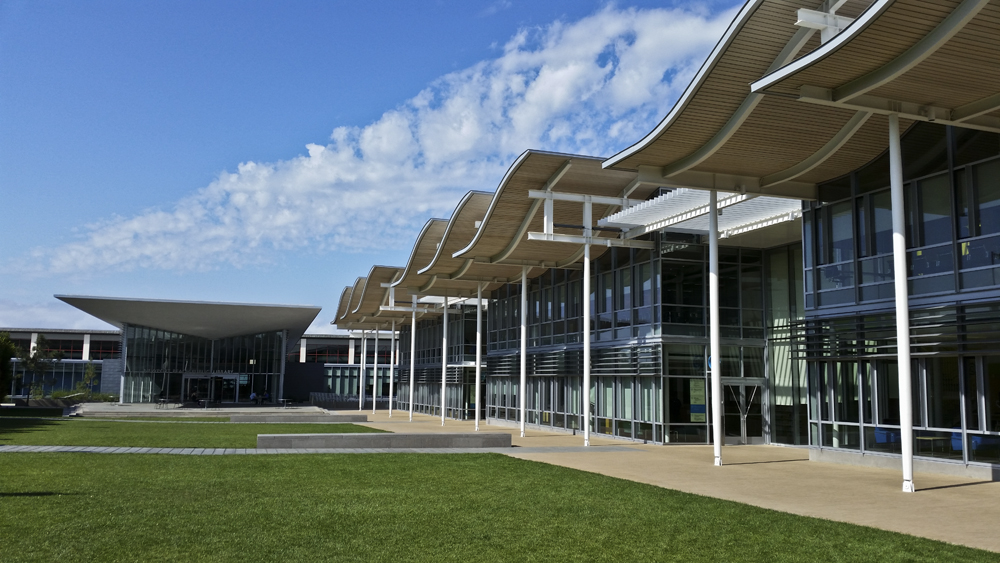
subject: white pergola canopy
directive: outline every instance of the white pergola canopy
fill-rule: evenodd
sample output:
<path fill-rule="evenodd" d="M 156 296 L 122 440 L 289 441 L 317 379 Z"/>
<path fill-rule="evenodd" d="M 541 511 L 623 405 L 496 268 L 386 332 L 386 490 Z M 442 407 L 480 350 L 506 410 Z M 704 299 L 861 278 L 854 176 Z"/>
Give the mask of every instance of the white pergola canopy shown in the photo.
<path fill-rule="evenodd" d="M 663 229 L 680 232 L 709 233 L 710 191 L 686 188 L 676 188 L 667 193 L 622 210 L 598 221 L 598 225 L 604 227 L 616 227 L 624 229 L 626 239 Z M 801 204 L 800 200 L 733 193 L 720 194 L 718 205 L 720 212 L 718 219 L 719 238 L 725 238 L 801 218 Z"/>

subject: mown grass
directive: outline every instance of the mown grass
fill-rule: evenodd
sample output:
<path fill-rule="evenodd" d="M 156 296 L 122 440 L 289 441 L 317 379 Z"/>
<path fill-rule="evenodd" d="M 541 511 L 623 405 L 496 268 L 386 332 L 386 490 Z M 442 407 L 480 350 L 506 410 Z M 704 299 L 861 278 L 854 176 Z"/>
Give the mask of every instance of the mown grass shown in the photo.
<path fill-rule="evenodd" d="M 999 555 L 875 529 L 797 516 L 494 454 L 445 455 L 411 454 L 240 456 L 103 455 L 97 454 L 0 454 L 0 533 L 4 561 L 546 561 L 962 561 L 999 561 Z"/>
<path fill-rule="evenodd" d="M 60 420 L 32 419 L 11 419 L 0 420 L 0 445 L 100 446 L 182 448 L 255 448 L 258 434 L 343 433 L 381 431 L 352 424 L 311 424 L 173 423 L 129 421 L 64 419 Z"/>

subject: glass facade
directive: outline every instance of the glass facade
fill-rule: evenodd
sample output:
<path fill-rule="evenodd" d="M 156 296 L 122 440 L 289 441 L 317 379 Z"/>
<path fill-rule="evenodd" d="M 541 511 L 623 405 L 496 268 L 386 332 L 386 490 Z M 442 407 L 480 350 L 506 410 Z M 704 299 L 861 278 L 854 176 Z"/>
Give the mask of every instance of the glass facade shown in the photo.
<path fill-rule="evenodd" d="M 609 249 L 593 261 L 590 300 L 592 308 L 592 387 L 586 392 L 591 404 L 591 428 L 595 433 L 658 443 L 678 442 L 707 443 L 710 439 L 708 342 L 707 247 L 696 235 L 656 234 L 657 250 Z M 765 315 L 765 286 L 775 286 L 764 275 L 771 251 L 723 246 L 720 252 L 720 294 L 722 298 L 722 366 L 726 392 L 725 431 L 728 443 L 763 443 L 769 439 L 770 412 L 767 407 L 775 392 L 767 383 L 769 325 Z M 582 429 L 582 271 L 552 269 L 528 282 L 528 374 L 525 407 L 527 424 L 573 430 Z M 485 402 L 488 418 L 520 422 L 520 284 L 509 284 L 491 293 Z M 779 322 L 787 332 L 793 281 L 802 277 L 794 274 L 792 260 L 802 258 L 798 246 L 779 249 L 786 268 L 780 272 L 784 313 Z M 800 398 L 781 387 L 781 404 L 790 406 Z M 786 424 L 793 425 L 797 414 L 805 428 L 805 409 L 794 409 Z M 775 358 L 786 363 L 791 362 L 787 341 L 784 355 Z"/>
<path fill-rule="evenodd" d="M 125 371 L 122 396 L 122 402 L 155 402 L 162 400 L 179 403 L 204 401 L 225 403 L 250 402 L 251 392 L 261 396 L 266 392 L 272 402 L 277 400 L 283 367 L 284 336 L 282 332 L 272 332 L 213 340 L 139 326 L 126 325 L 124 329 L 125 342 Z"/>
<path fill-rule="evenodd" d="M 1000 462 L 1000 426 L 993 423 L 1000 400 L 1000 362 L 994 352 L 1000 341 L 1000 213 L 1000 135 L 920 122 L 902 137 L 908 276 L 911 312 L 912 391 L 915 456 L 967 463 Z M 892 254 L 892 233 L 887 154 L 851 174 L 820 186 L 820 200 L 804 212 L 803 229 L 805 315 L 789 324 L 788 339 L 793 367 L 806 366 L 809 394 L 809 442 L 812 446 L 881 454 L 897 454 L 901 451 Z"/>
<path fill-rule="evenodd" d="M 475 409 L 482 404 L 475 397 L 476 315 L 476 306 L 460 304 L 449 305 L 448 328 L 448 340 L 445 401 L 446 417 L 460 419 L 475 419 Z M 417 321 L 414 369 L 413 412 L 441 416 L 442 345 L 443 315 L 437 318 Z M 410 383 L 411 326 L 403 326 L 399 335 L 399 365 L 395 399 L 396 409 L 409 410 Z M 484 334 L 483 343 L 483 358 L 486 359 L 486 339 Z M 484 326 L 490 317 L 484 311 Z"/>

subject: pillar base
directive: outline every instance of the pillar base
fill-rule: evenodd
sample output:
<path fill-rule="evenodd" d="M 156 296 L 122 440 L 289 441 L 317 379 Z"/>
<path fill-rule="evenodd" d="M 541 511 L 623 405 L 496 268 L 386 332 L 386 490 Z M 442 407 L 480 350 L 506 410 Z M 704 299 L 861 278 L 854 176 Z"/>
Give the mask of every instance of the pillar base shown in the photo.
<path fill-rule="evenodd" d="M 722 466 L 722 462 L 721 457 L 715 457 L 714 460 L 714 465 L 717 466 Z"/>
<path fill-rule="evenodd" d="M 914 485 L 912 481 L 903 481 L 902 491 L 906 493 L 911 493 L 916 492 L 915 486 Z"/>

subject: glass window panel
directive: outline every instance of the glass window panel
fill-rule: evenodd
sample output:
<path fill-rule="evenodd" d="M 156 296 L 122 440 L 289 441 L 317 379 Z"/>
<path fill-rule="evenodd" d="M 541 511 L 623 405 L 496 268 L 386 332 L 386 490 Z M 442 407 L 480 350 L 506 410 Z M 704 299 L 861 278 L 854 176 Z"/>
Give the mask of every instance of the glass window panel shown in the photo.
<path fill-rule="evenodd" d="M 742 376 L 740 365 L 740 348 L 737 346 L 721 346 L 722 364 L 722 377 L 738 377 Z"/>
<path fill-rule="evenodd" d="M 946 140 L 947 142 L 946 127 L 935 123 L 918 123 L 907 131 L 901 138 L 901 145 L 904 180 L 925 176 L 939 171 L 946 170 L 948 166 Z"/>
<path fill-rule="evenodd" d="M 803 263 L 805 268 L 811 268 L 813 265 L 813 247 L 812 243 L 813 229 L 813 218 L 814 212 L 810 211 L 805 211 L 803 214 L 803 237 L 802 246 L 804 250 Z"/>
<path fill-rule="evenodd" d="M 827 208 L 819 208 L 814 215 L 816 226 L 815 232 L 816 238 L 817 260 L 817 264 L 824 264 L 829 263 L 830 259 L 829 252 L 826 246 L 827 236 L 826 229 L 828 224 L 827 215 Z"/>
<path fill-rule="evenodd" d="M 983 395 L 986 409 L 985 430 L 992 432 L 1000 432 L 1000 356 L 983 357 Z"/>
<path fill-rule="evenodd" d="M 841 200 L 850 197 L 851 193 L 851 179 L 849 175 L 823 184 L 818 186 L 820 200 L 823 202 L 832 202 Z"/>
<path fill-rule="evenodd" d="M 704 376 L 706 372 L 705 365 L 704 346 L 698 345 L 681 345 L 669 344 L 664 346 L 664 353 L 666 357 L 666 371 L 669 375 Z"/>
<path fill-rule="evenodd" d="M 952 249 L 952 245 L 945 245 L 936 247 L 913 250 L 908 252 L 908 261 L 909 271 L 908 273 L 909 277 L 930 275 L 940 273 L 950 272 L 954 270 L 954 265 Z"/>
<path fill-rule="evenodd" d="M 720 263 L 719 268 L 720 272 L 719 279 L 719 288 L 720 306 L 725 307 L 739 307 L 739 292 L 740 288 L 739 279 L 739 266 L 736 264 L 724 264 Z"/>
<path fill-rule="evenodd" d="M 854 253 L 854 248 L 852 214 L 852 203 L 848 201 L 836 204 L 830 207 L 830 242 L 831 246 L 829 257 L 832 262 L 839 262 L 853 259 Z"/>
<path fill-rule="evenodd" d="M 1000 232 L 1000 160 L 996 160 L 976 166 L 973 170 L 976 184 L 978 225 L 979 234 L 991 234 Z"/>
<path fill-rule="evenodd" d="M 892 253 L 892 228 L 891 205 L 891 196 L 889 191 L 883 191 L 871 195 L 874 229 L 875 254 L 879 254 Z"/>
<path fill-rule="evenodd" d="M 961 257 L 961 267 L 962 269 L 996 265 L 1000 264 L 1000 236 L 994 236 L 961 242 L 959 246 Z"/>
<path fill-rule="evenodd" d="M 764 349 L 755 347 L 743 347 L 744 376 L 748 377 L 759 378 L 765 377 L 764 360 Z"/>
<path fill-rule="evenodd" d="M 878 361 L 876 365 L 877 399 L 878 424 L 893 425 L 900 425 L 899 410 L 898 366 L 893 362 Z"/>
<path fill-rule="evenodd" d="M 854 264 L 851 262 L 835 265 L 823 267 L 819 269 L 819 291 L 826 290 L 854 287 Z"/>
<path fill-rule="evenodd" d="M 942 243 L 952 240 L 951 203 L 950 204 L 951 190 L 948 174 L 943 174 L 919 182 L 921 208 L 920 212 L 922 241 L 922 245 L 930 245 Z"/>
<path fill-rule="evenodd" d="M 763 308 L 762 271 L 761 266 L 742 266 L 741 279 L 741 297 L 742 301 L 741 305 L 744 309 L 748 308 L 759 309 Z"/>
<path fill-rule="evenodd" d="M 957 225 L 959 238 L 966 238 L 973 235 L 971 230 L 972 225 L 970 221 L 970 205 L 969 188 L 966 183 L 966 174 L 964 169 L 955 171 L 954 181 L 956 202 Z"/>
<path fill-rule="evenodd" d="M 864 198 L 857 198 L 856 203 L 856 226 L 858 242 L 859 256 L 863 257 L 869 255 L 869 246 L 867 232 L 867 210 L 865 206 L 866 202 Z"/>
<path fill-rule="evenodd" d="M 839 362 L 834 365 L 835 371 L 834 392 L 835 420 L 845 422 L 859 422 L 859 387 L 857 381 L 856 363 L 852 362 Z"/>
<path fill-rule="evenodd" d="M 857 173 L 858 193 L 865 193 L 881 189 L 889 186 L 890 182 L 889 175 L 889 159 L 888 150 L 870 164 L 858 170 Z"/>
<path fill-rule="evenodd" d="M 662 268 L 662 303 L 667 304 L 690 305 L 703 306 L 705 301 L 704 267 L 703 263 L 674 263 L 664 261 Z"/>
<path fill-rule="evenodd" d="M 961 128 L 954 128 L 955 146 L 955 165 L 960 166 L 1000 155 L 1000 134 Z"/>
<path fill-rule="evenodd" d="M 963 361 L 964 392 L 966 427 L 969 430 L 980 430 L 979 420 L 978 397 L 978 390 L 976 366 L 976 359 L 973 357 L 965 357 Z"/>

